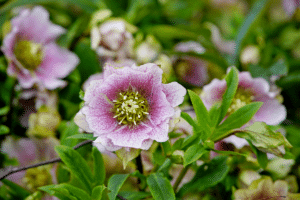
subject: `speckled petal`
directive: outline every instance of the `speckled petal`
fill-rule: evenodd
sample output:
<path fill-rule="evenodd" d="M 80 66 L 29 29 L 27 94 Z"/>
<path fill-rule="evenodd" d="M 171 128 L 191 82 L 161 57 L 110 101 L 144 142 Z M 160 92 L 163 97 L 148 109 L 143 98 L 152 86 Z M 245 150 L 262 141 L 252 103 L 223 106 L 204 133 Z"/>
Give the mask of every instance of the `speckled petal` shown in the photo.
<path fill-rule="evenodd" d="M 203 102 L 207 109 L 211 109 L 210 108 L 214 103 L 223 101 L 222 100 L 223 95 L 225 92 L 227 87 L 226 82 L 227 81 L 223 80 L 213 79 L 211 83 L 203 87 L 203 90 L 200 96 Z"/>
<path fill-rule="evenodd" d="M 174 107 L 180 105 L 183 101 L 186 94 L 186 89 L 182 86 L 176 82 L 174 82 L 167 84 L 163 84 L 163 91 L 166 95 L 167 100 L 168 100 L 172 107 Z"/>

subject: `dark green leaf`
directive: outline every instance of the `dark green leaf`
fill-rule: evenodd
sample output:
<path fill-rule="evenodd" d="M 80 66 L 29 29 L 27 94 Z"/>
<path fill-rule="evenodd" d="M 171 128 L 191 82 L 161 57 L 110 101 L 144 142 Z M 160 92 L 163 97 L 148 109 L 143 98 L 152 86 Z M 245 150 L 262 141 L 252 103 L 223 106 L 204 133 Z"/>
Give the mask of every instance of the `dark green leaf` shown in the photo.
<path fill-rule="evenodd" d="M 60 140 L 62 145 L 73 147 L 77 144 L 78 140 L 71 140 L 67 138 L 74 135 L 82 134 L 79 131 L 79 127 L 72 121 L 69 122 L 63 121 L 60 126 L 59 129 L 61 133 L 60 136 Z"/>
<path fill-rule="evenodd" d="M 94 137 L 93 134 L 75 134 L 77 135 L 73 135 L 66 138 L 69 139 L 85 139 L 90 140 L 94 140 L 98 137 Z"/>
<path fill-rule="evenodd" d="M 238 34 L 236 38 L 236 47 L 234 55 L 234 63 L 237 64 L 239 60 L 239 56 L 241 48 L 245 39 L 253 28 L 257 21 L 262 17 L 268 6 L 268 2 L 272 2 L 273 1 L 265 0 L 258 0 L 260 1 L 256 1 L 254 5 L 251 9 L 244 23 L 240 29 Z"/>
<path fill-rule="evenodd" d="M 167 178 L 163 177 L 160 173 L 153 173 L 155 174 L 151 174 L 147 179 L 147 182 L 150 189 L 150 191 L 152 195 L 155 200 L 167 200 L 165 199 L 171 200 L 175 200 L 175 194 L 172 187 L 170 182 Z"/>
<path fill-rule="evenodd" d="M 67 166 L 70 170 L 72 174 L 76 176 L 80 182 L 82 182 L 84 186 L 90 194 L 92 190 L 91 181 L 93 180 L 93 176 L 91 171 L 86 162 L 81 156 L 80 154 L 70 147 L 60 145 L 55 147 L 55 149 L 58 154 L 62 160 Z"/>
<path fill-rule="evenodd" d="M 9 106 L 5 106 L 5 107 L 0 108 L 0 116 L 2 116 L 8 114 L 9 110 L 10 110 Z"/>
<path fill-rule="evenodd" d="M 185 154 L 184 152 L 183 163 L 184 167 L 185 167 L 190 164 L 196 161 L 206 152 L 207 152 L 204 147 L 200 144 L 195 144 L 191 146 L 186 150 Z"/>
<path fill-rule="evenodd" d="M 94 185 L 102 185 L 104 183 L 105 177 L 106 176 L 104 163 L 103 158 L 101 154 L 97 148 L 95 147 L 94 146 L 92 152 L 94 163 Z"/>
<path fill-rule="evenodd" d="M 91 49 L 90 45 L 90 41 L 88 39 L 84 39 L 77 43 L 77 44 L 74 51 L 78 56 L 80 60 L 80 62 L 78 66 L 77 67 L 81 75 L 81 83 L 82 83 L 87 80 L 90 76 L 98 72 L 100 72 L 100 65 L 98 57 L 95 52 Z"/>
<path fill-rule="evenodd" d="M 96 186 L 94 189 L 93 187 L 92 196 L 92 200 L 101 200 L 102 198 L 102 194 L 104 190 L 105 189 L 107 188 L 103 185 L 100 185 Z"/>
<path fill-rule="evenodd" d="M 108 195 L 109 199 L 111 200 L 115 200 L 118 193 L 124 183 L 129 176 L 129 174 L 115 174 L 117 175 L 112 175 L 109 180 L 108 183 L 108 189 L 110 192 Z"/>
<path fill-rule="evenodd" d="M 225 137 L 230 134 L 230 131 L 234 129 L 240 128 L 249 121 L 250 121 L 255 114 L 259 109 L 263 103 L 261 102 L 253 102 L 239 109 L 229 116 L 220 126 L 216 128 L 216 131 L 212 134 L 211 139 L 213 141 L 217 141 Z"/>
<path fill-rule="evenodd" d="M 30 192 L 28 191 L 24 188 L 20 186 L 19 185 L 12 182 L 6 179 L 4 179 L 0 181 L 2 182 L 2 183 L 8 187 L 9 187 L 9 189 L 19 197 L 25 199 L 29 194 L 30 196 Z"/>
<path fill-rule="evenodd" d="M 251 148 L 255 154 L 257 158 L 257 160 L 260 166 L 264 169 L 266 168 L 268 163 L 268 159 L 266 153 L 262 152 L 255 147 L 251 142 L 251 141 L 248 140 L 248 142 Z"/>
<path fill-rule="evenodd" d="M 220 182 L 225 178 L 229 171 L 229 167 L 226 162 L 227 162 L 227 157 L 225 156 L 218 156 L 213 159 L 210 163 L 200 166 L 196 173 L 194 177 L 190 182 L 185 184 L 178 192 L 180 196 L 181 196 L 188 192 L 193 191 L 202 191 L 210 187 L 214 186 Z"/>
<path fill-rule="evenodd" d="M 238 76 L 238 70 L 234 67 L 232 67 L 230 71 L 226 76 L 225 78 L 227 86 L 227 88 L 223 96 L 221 106 L 221 111 L 220 116 L 218 121 L 218 125 L 221 122 L 226 115 L 229 108 L 235 95 L 238 85 L 239 81 Z"/>
<path fill-rule="evenodd" d="M 151 197 L 151 194 L 148 192 L 144 192 L 128 191 L 123 191 L 119 193 L 121 194 L 120 195 L 123 197 L 128 200 L 139 200 L 144 199 L 148 197 Z"/>
<path fill-rule="evenodd" d="M 198 127 L 195 131 L 202 131 L 206 134 L 200 138 L 206 140 L 207 137 L 211 134 L 211 130 L 210 125 L 211 124 L 209 116 L 206 108 L 203 103 L 201 99 L 197 94 L 190 90 L 188 90 L 189 95 L 191 100 L 197 117 L 197 121 Z"/>

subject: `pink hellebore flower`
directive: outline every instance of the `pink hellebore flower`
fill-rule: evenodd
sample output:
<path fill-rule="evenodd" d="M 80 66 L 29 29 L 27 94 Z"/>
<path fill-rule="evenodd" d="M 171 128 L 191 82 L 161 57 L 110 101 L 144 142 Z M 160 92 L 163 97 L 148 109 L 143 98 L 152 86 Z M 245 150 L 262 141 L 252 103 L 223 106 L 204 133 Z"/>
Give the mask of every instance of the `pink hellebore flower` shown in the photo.
<path fill-rule="evenodd" d="M 45 88 L 52 90 L 59 87 L 64 87 L 67 83 L 60 79 L 65 77 L 75 68 L 79 61 L 78 57 L 74 54 L 67 50 L 59 47 L 55 42 L 56 38 L 65 32 L 63 28 L 50 22 L 49 18 L 49 14 L 43 7 L 38 6 L 31 9 L 23 9 L 16 17 L 11 20 L 11 32 L 6 35 L 3 42 L 2 50 L 9 61 L 9 65 L 7 71 L 8 74 L 12 76 L 17 76 L 18 79 L 22 88 L 31 88 L 36 83 Z"/>
<path fill-rule="evenodd" d="M 97 54 L 102 57 L 105 57 L 111 59 L 123 59 L 131 57 L 133 45 L 134 41 L 131 33 L 126 29 L 126 25 L 125 21 L 121 20 L 110 20 L 105 22 L 98 27 L 94 27 L 91 32 L 91 45 L 92 49 L 96 50 Z"/>
<path fill-rule="evenodd" d="M 292 16 L 295 12 L 298 7 L 299 9 L 300 4 L 300 0 L 282 0 L 282 4 L 286 13 L 290 16 Z"/>
<path fill-rule="evenodd" d="M 252 78 L 250 72 L 239 72 L 239 81 L 237 91 L 231 105 L 230 106 L 227 114 L 229 115 L 240 108 L 252 102 L 257 102 L 255 101 L 263 102 L 263 104 L 256 114 L 254 116 L 250 122 L 259 121 L 264 122 L 269 125 L 277 125 L 281 123 L 286 117 L 286 108 L 281 104 L 280 104 L 276 98 L 276 94 L 270 91 L 270 85 L 265 79 L 261 78 Z M 227 87 L 226 82 L 223 78 L 223 80 L 214 79 L 211 83 L 203 87 L 203 91 L 200 96 L 203 102 L 207 109 L 210 109 L 212 105 L 216 103 L 221 101 Z M 245 139 L 238 138 L 235 136 L 231 136 L 225 139 L 226 142 L 231 142 L 238 148 L 240 148 L 247 144 Z"/>
<path fill-rule="evenodd" d="M 176 68 L 175 67 L 176 72 L 181 79 L 186 82 L 192 85 L 200 87 L 207 83 L 209 79 L 207 67 L 207 63 L 203 60 L 196 57 L 188 56 L 182 56 L 178 58 L 177 58 L 175 62 Z M 175 50 L 179 52 L 186 52 L 184 53 L 192 52 L 200 54 L 205 52 L 205 48 L 200 45 L 199 43 L 193 41 L 189 41 L 187 42 L 183 42 L 179 43 L 175 46 Z"/>
<path fill-rule="evenodd" d="M 78 126 L 86 131 L 94 134 L 97 138 L 94 143 L 97 146 L 103 146 L 109 151 L 116 151 L 123 147 L 141 149 L 145 150 L 149 149 L 153 141 L 164 142 L 168 140 L 169 123 L 176 112 L 176 107 L 183 102 L 184 96 L 186 93 L 186 89 L 177 83 L 162 84 L 162 71 L 156 64 L 150 63 L 138 67 L 134 65 L 127 67 L 117 68 L 108 64 L 105 67 L 102 80 L 96 80 L 92 81 L 86 91 L 84 98 L 85 104 L 76 116 L 74 120 Z"/>

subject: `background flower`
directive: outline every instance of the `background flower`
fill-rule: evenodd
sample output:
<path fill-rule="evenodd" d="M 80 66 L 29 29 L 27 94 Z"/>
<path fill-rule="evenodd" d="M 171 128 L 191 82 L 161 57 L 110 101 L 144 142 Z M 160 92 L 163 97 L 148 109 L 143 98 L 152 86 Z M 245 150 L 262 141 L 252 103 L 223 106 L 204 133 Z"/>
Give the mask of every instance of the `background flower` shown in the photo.
<path fill-rule="evenodd" d="M 65 49 L 62 48 L 55 44 L 55 39 L 66 31 L 63 28 L 50 22 L 49 17 L 49 13 L 43 8 L 39 6 L 32 8 L 32 10 L 26 9 L 21 10 L 18 16 L 17 16 L 11 20 L 11 32 L 7 34 L 3 41 L 2 50 L 9 62 L 7 73 L 12 76 L 16 76 L 20 83 L 21 87 L 26 88 L 30 88 L 36 83 L 43 88 L 44 87 L 51 90 L 60 87 L 64 87 L 67 83 L 60 79 L 65 77 L 75 68 L 79 61 L 78 57 L 74 54 Z"/>

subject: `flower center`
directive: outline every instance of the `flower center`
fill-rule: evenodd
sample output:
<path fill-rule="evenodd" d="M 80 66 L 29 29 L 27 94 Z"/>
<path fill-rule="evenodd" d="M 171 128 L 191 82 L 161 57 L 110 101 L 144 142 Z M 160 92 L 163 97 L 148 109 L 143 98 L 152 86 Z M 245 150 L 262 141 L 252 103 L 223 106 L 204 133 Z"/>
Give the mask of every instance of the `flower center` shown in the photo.
<path fill-rule="evenodd" d="M 25 68 L 29 70 L 33 71 L 40 65 L 43 60 L 44 56 L 43 52 L 43 48 L 41 44 L 32 42 L 33 41 L 21 40 L 19 41 L 18 41 L 14 48 L 14 53 L 17 59 L 23 66 Z"/>
<path fill-rule="evenodd" d="M 144 120 L 149 113 L 148 112 L 149 108 L 147 100 L 140 94 L 137 92 L 129 91 L 125 91 L 127 92 L 119 93 L 117 100 L 113 100 L 114 104 L 113 111 L 115 113 L 114 117 L 118 120 L 119 124 L 130 125 L 137 125 L 140 121 Z"/>
<path fill-rule="evenodd" d="M 32 191 L 37 191 L 38 188 L 47 185 L 52 184 L 52 178 L 50 173 L 49 172 L 48 168 L 47 168 L 43 166 L 39 167 L 30 169 L 27 170 L 25 175 L 23 179 L 22 180 L 26 185 L 27 188 Z"/>
<path fill-rule="evenodd" d="M 233 113 L 240 108 L 252 102 L 254 98 L 254 97 L 251 93 L 241 89 L 237 89 L 237 91 L 228 110 L 227 113 L 227 115 L 229 115 Z"/>

